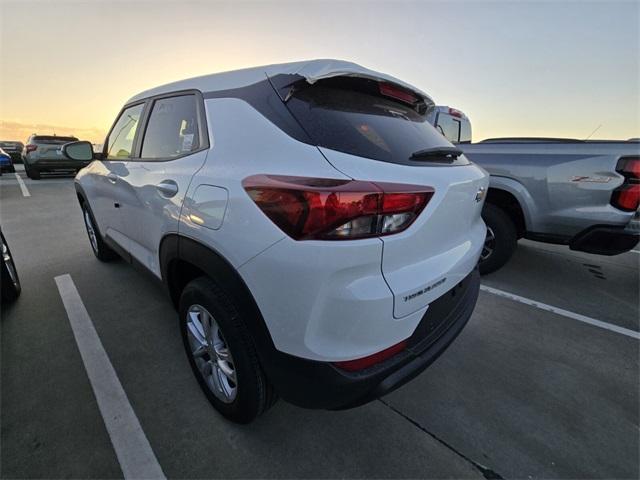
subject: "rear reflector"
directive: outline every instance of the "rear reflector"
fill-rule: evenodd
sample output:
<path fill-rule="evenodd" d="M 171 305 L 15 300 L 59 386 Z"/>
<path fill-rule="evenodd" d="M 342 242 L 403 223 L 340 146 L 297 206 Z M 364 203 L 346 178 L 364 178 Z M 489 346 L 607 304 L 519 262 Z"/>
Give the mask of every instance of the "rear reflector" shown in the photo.
<path fill-rule="evenodd" d="M 379 83 L 379 90 L 382 95 L 396 99 L 409 104 L 414 105 L 419 99 L 417 96 L 409 91 L 400 88 L 388 83 Z"/>
<path fill-rule="evenodd" d="M 401 342 L 381 351 L 366 357 L 348 361 L 334 362 L 333 365 L 340 369 L 351 372 L 363 370 L 390 358 L 405 349 L 407 344 L 406 340 Z"/>
<path fill-rule="evenodd" d="M 629 211 L 636 211 L 640 205 L 640 157 L 627 157 L 619 160 L 616 171 L 625 177 L 624 183 L 619 187 L 614 190 L 611 200 L 611 204 L 622 210 Z"/>
<path fill-rule="evenodd" d="M 289 236 L 297 240 L 347 240 L 387 235 L 397 233 L 409 227 L 422 211 L 434 193 L 433 187 L 412 185 L 345 180 L 268 175 L 256 175 L 246 178 L 242 183 L 244 188 L 263 213 Z"/>

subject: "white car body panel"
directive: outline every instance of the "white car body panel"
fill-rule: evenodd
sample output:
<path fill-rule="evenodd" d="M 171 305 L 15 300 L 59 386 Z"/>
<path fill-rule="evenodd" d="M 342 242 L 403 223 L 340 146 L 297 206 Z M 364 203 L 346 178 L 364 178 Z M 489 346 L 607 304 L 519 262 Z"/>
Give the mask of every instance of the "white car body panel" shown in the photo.
<path fill-rule="evenodd" d="M 129 253 L 153 273 L 160 278 L 159 249 L 162 238 L 169 233 L 177 233 L 181 209 L 192 178 L 205 162 L 208 151 L 206 150 L 169 161 L 126 161 L 111 171 L 118 177 L 114 185 L 114 195 L 120 206 L 123 225 L 123 232 L 127 238 Z M 158 185 L 166 181 L 175 182 L 178 192 L 169 198 L 158 189 Z"/>
<path fill-rule="evenodd" d="M 120 168 L 122 162 L 106 160 L 104 161 L 94 161 L 89 166 L 82 170 L 82 186 L 87 196 L 91 198 L 90 205 L 96 221 L 98 229 L 103 236 L 107 236 L 114 240 L 119 246 L 126 250 L 129 250 L 129 243 L 125 234 L 122 213 L 119 209 L 115 208 L 114 184 L 108 179 L 107 175 L 111 172 Z"/>
<path fill-rule="evenodd" d="M 298 242 L 286 237 L 244 265 L 239 271 L 258 302 L 275 344 L 279 350 L 296 356 L 322 361 L 340 361 L 363 357 L 384 349 L 409 337 L 417 326 L 426 308 L 400 320 L 393 318 L 393 297 L 380 271 L 380 262 L 383 245 L 378 238 L 340 242 L 306 241 Z"/>
<path fill-rule="evenodd" d="M 200 185 L 212 185 L 227 190 L 229 199 L 223 224 L 216 230 L 193 221 L 189 207 L 184 210 L 180 227 L 180 233 L 212 247 L 237 268 L 268 247 L 287 236 L 264 215 L 248 196 L 241 183 L 244 178 L 257 174 L 296 175 L 326 178 L 345 178 L 324 159 L 316 147 L 299 142 L 284 134 L 243 100 L 223 98 L 205 100 L 210 140 L 212 144 L 206 164 L 194 179 L 188 195 L 186 205 L 193 203 L 193 194 Z"/>

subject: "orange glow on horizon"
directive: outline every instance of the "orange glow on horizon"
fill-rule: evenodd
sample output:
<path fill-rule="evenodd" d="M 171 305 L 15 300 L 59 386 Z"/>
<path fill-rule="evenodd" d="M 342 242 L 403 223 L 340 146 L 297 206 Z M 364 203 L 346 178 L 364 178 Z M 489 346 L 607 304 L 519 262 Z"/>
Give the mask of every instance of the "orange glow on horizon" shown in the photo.
<path fill-rule="evenodd" d="M 584 138 L 602 123 L 594 138 L 626 139 L 640 136 L 640 4 L 635 2 L 589 3 L 542 2 L 507 4 L 500 2 L 418 2 L 404 4 L 400 13 L 394 1 L 369 2 L 365 10 L 359 1 L 326 3 L 309 1 L 302 10 L 284 2 L 108 2 L 0 2 L 0 140 L 25 140 L 31 133 L 68 135 L 101 144 L 119 109 L 132 96 L 147 89 L 184 78 L 252 66 L 316 58 L 341 58 L 396 76 L 431 94 L 438 104 L 452 106 L 465 112 L 471 120 L 474 140 L 504 136 L 543 136 Z"/>

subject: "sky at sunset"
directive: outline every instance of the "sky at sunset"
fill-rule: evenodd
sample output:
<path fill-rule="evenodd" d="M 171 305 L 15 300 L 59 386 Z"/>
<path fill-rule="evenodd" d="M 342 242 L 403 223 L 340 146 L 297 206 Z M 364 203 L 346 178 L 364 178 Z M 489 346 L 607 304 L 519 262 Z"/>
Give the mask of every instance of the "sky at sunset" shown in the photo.
<path fill-rule="evenodd" d="M 640 1 L 579 2 L 430 2 L 370 2 L 358 1 L 302 2 L 266 1 L 136 2 L 120 1 L 44 2 L 0 0 L 0 140 L 24 140 L 32 133 L 73 134 L 100 144 L 118 111 L 129 97 L 147 88 L 188 77 L 250 66 L 317 58 L 345 59 L 402 78 L 429 93 L 437 103 L 454 106 L 466 112 L 472 120 L 475 140 L 499 136 L 552 136 L 584 138 L 600 125 L 593 138 L 640 138 Z"/>

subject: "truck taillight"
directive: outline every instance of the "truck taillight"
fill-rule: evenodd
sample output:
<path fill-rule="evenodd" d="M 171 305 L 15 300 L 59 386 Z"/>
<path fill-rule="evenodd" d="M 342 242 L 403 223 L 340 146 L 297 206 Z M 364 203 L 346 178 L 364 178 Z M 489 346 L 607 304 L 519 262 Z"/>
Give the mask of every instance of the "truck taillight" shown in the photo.
<path fill-rule="evenodd" d="M 27 154 L 28 153 L 37 150 L 37 145 L 29 144 L 25 146 Z"/>
<path fill-rule="evenodd" d="M 256 175 L 246 178 L 242 183 L 244 188 L 263 213 L 289 236 L 297 240 L 347 240 L 387 235 L 397 233 L 409 227 L 422 211 L 434 193 L 433 187 L 389 183 L 271 175 Z"/>
<path fill-rule="evenodd" d="M 627 157 L 619 160 L 616 169 L 617 172 L 623 175 L 625 179 L 622 185 L 614 190 L 611 201 L 612 205 L 622 210 L 629 211 L 636 211 L 640 205 L 640 157 Z"/>

